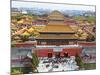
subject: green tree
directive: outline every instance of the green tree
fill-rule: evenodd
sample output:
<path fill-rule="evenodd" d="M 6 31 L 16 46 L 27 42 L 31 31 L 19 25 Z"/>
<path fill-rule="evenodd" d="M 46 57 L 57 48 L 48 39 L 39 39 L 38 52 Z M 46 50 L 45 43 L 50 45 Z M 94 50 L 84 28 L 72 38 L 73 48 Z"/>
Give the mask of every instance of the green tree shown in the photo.
<path fill-rule="evenodd" d="M 25 63 L 24 65 L 24 69 L 23 67 L 22 71 L 24 74 L 28 74 L 29 72 L 33 72 L 34 73 L 39 71 L 37 69 L 39 62 L 37 55 L 34 53 L 32 55 L 32 60 L 31 58 L 27 58 L 31 61 L 29 63 Z"/>
<path fill-rule="evenodd" d="M 21 20 L 23 15 L 17 15 L 19 16 L 15 16 L 15 18 L 17 21 Z"/>
<path fill-rule="evenodd" d="M 32 55 L 32 63 L 33 73 L 36 69 L 37 71 L 38 63 L 39 65 L 39 60 L 36 54 L 34 52 Z"/>
<path fill-rule="evenodd" d="M 90 41 L 95 41 L 95 39 L 96 39 L 94 35 L 90 34 L 89 33 L 86 39 L 86 41 L 92 42 Z"/>
<path fill-rule="evenodd" d="M 74 57 L 76 57 L 75 61 L 76 61 L 78 66 L 79 66 L 80 69 L 84 68 L 84 64 L 81 58 L 77 53 L 76 56 Z"/>
<path fill-rule="evenodd" d="M 21 35 L 20 37 L 23 43 L 24 42 L 29 40 L 29 36 L 27 35 Z"/>

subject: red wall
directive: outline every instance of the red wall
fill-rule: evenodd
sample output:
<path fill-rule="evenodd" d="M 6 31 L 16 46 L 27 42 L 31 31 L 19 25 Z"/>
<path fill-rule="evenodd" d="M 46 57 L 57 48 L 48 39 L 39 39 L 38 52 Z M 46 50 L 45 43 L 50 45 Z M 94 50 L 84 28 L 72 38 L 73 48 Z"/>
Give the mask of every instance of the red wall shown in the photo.
<path fill-rule="evenodd" d="M 69 56 L 76 56 L 74 55 L 79 54 L 80 55 L 82 51 L 82 48 L 64 48 L 63 50 L 62 48 L 61 55 L 63 55 L 65 51 L 66 52 L 67 52 Z M 54 56 L 56 52 L 55 53 L 53 49 L 37 49 L 35 50 L 34 50 L 38 57 L 48 57 L 48 54 L 49 52 L 53 54 L 53 56 Z"/>
<path fill-rule="evenodd" d="M 35 52 L 36 53 L 38 57 L 47 57 L 48 56 L 48 52 L 53 53 L 54 56 L 54 54 L 53 49 L 39 49 L 35 50 Z"/>
<path fill-rule="evenodd" d="M 75 56 L 76 54 L 80 55 L 82 51 L 82 48 L 64 48 L 62 52 L 62 53 L 67 52 L 69 56 Z"/>

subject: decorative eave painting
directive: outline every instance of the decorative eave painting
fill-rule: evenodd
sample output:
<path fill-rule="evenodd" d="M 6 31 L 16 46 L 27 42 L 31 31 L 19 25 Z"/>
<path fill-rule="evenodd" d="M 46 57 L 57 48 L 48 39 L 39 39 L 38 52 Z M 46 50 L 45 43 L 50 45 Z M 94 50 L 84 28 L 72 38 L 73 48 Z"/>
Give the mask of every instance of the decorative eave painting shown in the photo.
<path fill-rule="evenodd" d="M 79 4 L 59 3 L 44 2 L 28 1 L 13 1 L 15 0 L 11 1 L 11 73 L 12 75 L 27 74 L 41 73 L 60 72 L 76 71 L 85 70 L 95 70 L 96 68 L 96 6 L 94 5 L 83 5 Z"/>

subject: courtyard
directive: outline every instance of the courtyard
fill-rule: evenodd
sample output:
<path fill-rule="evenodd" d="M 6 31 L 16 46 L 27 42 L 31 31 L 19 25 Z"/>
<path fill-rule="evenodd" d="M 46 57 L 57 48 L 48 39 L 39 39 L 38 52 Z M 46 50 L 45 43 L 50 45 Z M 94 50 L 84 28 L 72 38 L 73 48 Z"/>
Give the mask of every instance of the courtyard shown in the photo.
<path fill-rule="evenodd" d="M 75 58 L 76 57 L 72 56 L 69 58 L 53 58 L 55 57 L 51 58 L 45 58 L 47 57 L 43 58 L 40 58 L 40 62 L 38 68 L 37 66 L 38 72 L 51 72 L 64 71 L 69 71 L 78 70 L 79 69 L 79 65 L 78 67 L 77 64 L 75 60 Z"/>

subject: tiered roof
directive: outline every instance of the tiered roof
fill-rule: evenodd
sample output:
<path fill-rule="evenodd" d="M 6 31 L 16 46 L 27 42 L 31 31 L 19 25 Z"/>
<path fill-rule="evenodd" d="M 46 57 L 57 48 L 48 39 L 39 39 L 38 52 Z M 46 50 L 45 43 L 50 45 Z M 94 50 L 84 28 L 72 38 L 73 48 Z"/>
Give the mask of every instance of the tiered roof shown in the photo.
<path fill-rule="evenodd" d="M 43 35 L 45 34 L 40 34 L 40 36 L 35 39 L 43 40 L 44 38 L 44 40 L 49 39 L 50 40 L 57 39 L 55 40 L 63 39 L 61 40 L 68 39 L 66 40 L 70 39 L 73 40 L 71 39 L 76 39 L 78 38 L 74 35 L 70 35 L 66 34 L 62 35 L 63 34 L 59 35 L 60 34 L 56 35 L 58 34 L 51 35 L 49 34 Z"/>
<path fill-rule="evenodd" d="M 48 20 L 52 20 L 50 22 L 52 22 L 52 23 L 48 23 L 48 25 L 42 31 L 40 31 L 40 36 L 37 37 L 36 39 L 77 39 L 77 37 L 74 35 L 75 31 L 71 27 L 64 24 L 64 15 L 62 14 L 59 11 L 54 11 L 48 16 Z M 52 24 L 55 21 L 55 24 Z M 58 21 L 58 19 L 62 21 Z M 58 22 L 62 22 L 58 24 Z M 52 33 L 50 34 L 50 33 Z M 57 19 L 57 20 L 56 20 Z M 53 22 L 52 21 L 53 21 Z"/>
<path fill-rule="evenodd" d="M 48 17 L 48 19 L 59 20 L 64 20 L 64 15 L 60 12 L 56 10 L 52 12 L 51 12 Z"/>
<path fill-rule="evenodd" d="M 63 25 L 48 25 L 41 31 L 39 32 L 42 33 L 74 33 L 73 29 L 69 26 Z"/>

